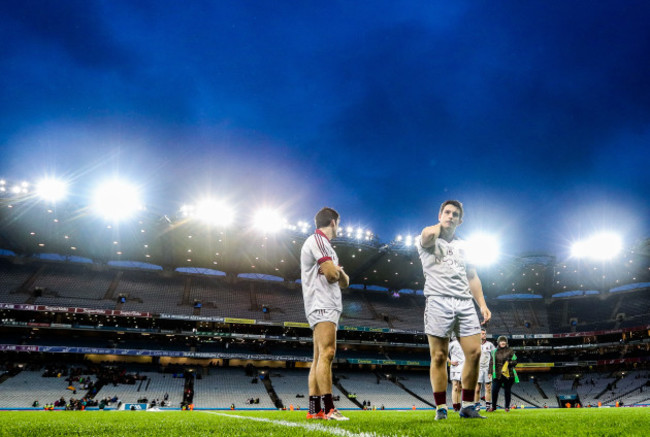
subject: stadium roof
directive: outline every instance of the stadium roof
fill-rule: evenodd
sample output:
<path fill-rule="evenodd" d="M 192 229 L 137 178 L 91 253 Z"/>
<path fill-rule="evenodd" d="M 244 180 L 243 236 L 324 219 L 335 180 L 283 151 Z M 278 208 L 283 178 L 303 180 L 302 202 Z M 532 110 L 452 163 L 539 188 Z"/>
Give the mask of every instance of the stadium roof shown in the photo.
<path fill-rule="evenodd" d="M 169 217 L 151 210 L 140 210 L 133 219 L 114 224 L 90 213 L 87 208 L 68 202 L 51 206 L 32 198 L 0 197 L 0 249 L 13 252 L 17 257 L 31 257 L 54 253 L 60 260 L 77 261 L 87 259 L 97 263 L 121 267 L 149 265 L 169 271 L 222 272 L 235 276 L 264 275 L 295 281 L 300 278 L 300 249 L 308 234 L 299 229 L 285 228 L 277 232 L 267 233 L 242 226 L 212 226 L 182 217 Z M 630 283 L 650 281 L 650 263 L 645 244 L 641 244 L 617 259 L 607 263 L 592 263 L 582 260 L 559 261 L 550 255 L 534 254 L 508 258 L 493 267 L 478 270 L 487 296 L 527 294 L 548 297 L 565 291 L 580 290 L 607 290 Z M 351 283 L 374 289 L 403 290 L 421 290 L 425 284 L 416 248 L 396 241 L 384 244 L 374 239 L 339 238 L 332 241 L 342 265 L 351 278 Z"/>

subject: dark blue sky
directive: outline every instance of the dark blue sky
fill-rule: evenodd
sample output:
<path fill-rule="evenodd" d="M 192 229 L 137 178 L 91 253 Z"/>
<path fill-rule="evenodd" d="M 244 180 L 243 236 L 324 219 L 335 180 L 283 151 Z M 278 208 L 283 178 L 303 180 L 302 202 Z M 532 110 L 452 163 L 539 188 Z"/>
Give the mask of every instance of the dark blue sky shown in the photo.
<path fill-rule="evenodd" d="M 482 228 L 502 236 L 505 253 L 540 250 L 563 255 L 571 239 L 608 227 L 623 232 L 627 243 L 650 236 L 650 1 L 632 1 L 330 1 L 51 1 L 3 0 L 0 9 L 0 177 L 33 179 L 48 172 L 75 178 L 74 190 L 82 193 L 98 179 L 115 172 L 143 184 L 147 202 L 170 214 L 183 203 L 208 192 L 231 200 L 242 217 L 264 204 L 281 206 L 291 220 L 310 219 L 323 204 L 341 211 L 344 223 L 372 228 L 384 242 L 434 223 L 439 203 L 456 197 L 466 204 L 465 234 Z"/>

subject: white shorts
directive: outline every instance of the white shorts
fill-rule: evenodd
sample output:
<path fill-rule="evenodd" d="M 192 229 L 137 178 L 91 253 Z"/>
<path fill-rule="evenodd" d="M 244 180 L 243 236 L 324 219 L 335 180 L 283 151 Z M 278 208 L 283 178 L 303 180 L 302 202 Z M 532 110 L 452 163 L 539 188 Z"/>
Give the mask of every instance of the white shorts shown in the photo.
<path fill-rule="evenodd" d="M 450 378 L 448 378 L 452 381 L 461 381 L 462 372 L 463 366 L 456 366 L 455 368 L 451 368 L 450 371 Z"/>
<path fill-rule="evenodd" d="M 478 381 L 477 382 L 481 384 L 490 384 L 491 382 L 491 375 L 488 368 L 484 368 L 486 369 L 479 369 Z"/>
<path fill-rule="evenodd" d="M 342 312 L 334 309 L 319 309 L 321 310 L 316 310 L 310 313 L 307 317 L 308 322 L 312 330 L 313 330 L 318 323 L 325 322 L 331 322 L 335 324 L 337 329 L 338 329 L 339 320 Z"/>
<path fill-rule="evenodd" d="M 425 334 L 441 338 L 449 338 L 453 332 L 460 338 L 480 334 L 481 330 L 480 322 L 474 304 L 473 299 L 462 299 L 444 296 L 430 296 L 426 298 L 426 305 L 424 315 Z"/>

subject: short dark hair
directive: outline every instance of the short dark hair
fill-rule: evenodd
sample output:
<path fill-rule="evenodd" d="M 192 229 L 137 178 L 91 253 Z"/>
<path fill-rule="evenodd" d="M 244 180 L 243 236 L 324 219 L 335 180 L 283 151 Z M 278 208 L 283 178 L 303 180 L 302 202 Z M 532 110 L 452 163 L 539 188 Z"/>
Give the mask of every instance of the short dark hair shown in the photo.
<path fill-rule="evenodd" d="M 316 214 L 314 219 L 316 228 L 321 228 L 329 226 L 332 220 L 337 221 L 340 216 L 338 212 L 332 208 L 324 207 Z"/>
<path fill-rule="evenodd" d="M 448 200 L 444 202 L 443 202 L 440 208 L 439 214 L 441 214 L 446 206 L 448 205 L 452 205 L 456 207 L 460 210 L 459 218 L 462 219 L 463 217 L 464 212 L 463 205 L 460 201 L 456 200 Z"/>

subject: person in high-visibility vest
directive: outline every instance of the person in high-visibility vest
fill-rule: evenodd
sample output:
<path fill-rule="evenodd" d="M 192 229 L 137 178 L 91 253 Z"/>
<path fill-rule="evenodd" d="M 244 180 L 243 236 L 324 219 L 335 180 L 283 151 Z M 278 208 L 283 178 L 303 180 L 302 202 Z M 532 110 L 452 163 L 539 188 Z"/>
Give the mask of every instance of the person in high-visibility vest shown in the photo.
<path fill-rule="evenodd" d="M 507 413 L 510 409 L 511 395 L 511 388 L 514 383 L 518 383 L 519 379 L 515 367 L 517 364 L 517 357 L 513 350 L 508 345 L 508 339 L 504 336 L 500 336 L 497 340 L 497 348 L 491 352 L 490 367 L 492 370 L 492 407 L 486 411 L 490 412 L 496 410 L 499 392 L 502 386 L 504 388 L 505 404 L 505 410 Z"/>

